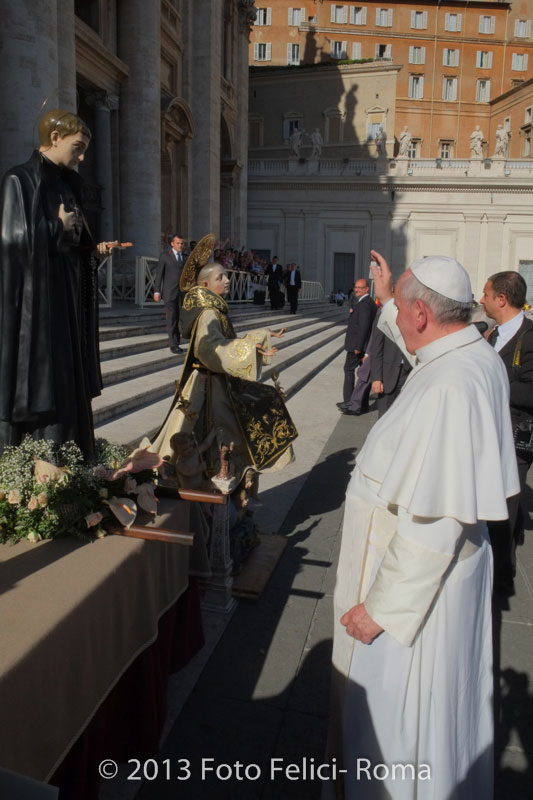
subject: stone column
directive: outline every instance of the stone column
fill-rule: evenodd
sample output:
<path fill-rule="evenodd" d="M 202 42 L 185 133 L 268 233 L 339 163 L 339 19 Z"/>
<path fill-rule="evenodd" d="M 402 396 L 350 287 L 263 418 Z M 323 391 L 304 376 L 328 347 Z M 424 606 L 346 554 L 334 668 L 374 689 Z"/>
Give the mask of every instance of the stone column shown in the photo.
<path fill-rule="evenodd" d="M 238 7 L 238 22 L 234 36 L 237 51 L 236 58 L 236 72 L 234 82 L 238 121 L 236 127 L 235 156 L 236 161 L 241 165 L 241 170 L 236 179 L 234 192 L 235 202 L 234 236 L 237 241 L 245 243 L 250 246 L 246 239 L 247 235 L 247 194 L 248 172 L 248 116 L 249 94 L 249 61 L 250 9 L 244 8 L 242 2 Z"/>
<path fill-rule="evenodd" d="M 94 124 L 92 134 L 93 138 L 92 145 L 94 149 L 96 181 L 102 188 L 101 195 L 102 211 L 98 219 L 97 241 L 113 241 L 118 235 L 114 228 L 113 209 L 113 186 L 111 132 L 111 111 L 118 109 L 118 97 L 109 95 L 106 91 L 99 91 L 87 96 L 86 100 L 88 104 L 94 108 Z"/>
<path fill-rule="evenodd" d="M 11 0 L 0 0 L 0 16 L 2 20 L 2 49 L 0 61 L 0 83 L 2 87 L 0 97 L 0 174 L 4 173 L 7 168 L 25 161 L 30 157 L 33 148 L 38 146 L 37 123 L 42 113 L 41 108 L 47 97 L 46 111 L 58 107 L 57 0 L 43 0 L 33 3 L 26 2 L 16 3 Z M 73 29 L 69 38 L 74 36 Z M 66 41 L 61 46 L 68 46 Z"/>
<path fill-rule="evenodd" d="M 220 233 L 220 167 L 221 83 L 223 4 L 204 0 L 195 0 L 193 7 L 192 30 L 192 40 L 189 44 L 194 55 L 194 69 L 191 76 L 192 89 L 191 104 L 197 128 L 196 136 L 191 143 L 192 194 L 192 211 L 189 230 L 191 238 L 198 240 L 207 233 L 213 233 L 218 240 Z"/>
<path fill-rule="evenodd" d="M 485 280 L 484 275 L 485 265 L 480 262 L 481 242 L 481 214 L 478 210 L 477 212 L 464 212 L 464 219 L 465 228 L 464 239 L 464 247 L 459 259 L 469 273 L 473 292 L 476 300 L 481 296 L 483 287 Z"/>
<path fill-rule="evenodd" d="M 502 257 L 504 241 L 504 225 L 506 217 L 506 213 L 489 213 L 487 215 L 488 219 L 487 242 L 487 255 L 485 267 L 487 277 L 502 270 L 501 264 L 506 262 Z"/>
<path fill-rule="evenodd" d="M 58 55 L 58 107 L 77 113 L 76 81 L 75 23 L 74 0 L 57 0 L 57 23 Z"/>
<path fill-rule="evenodd" d="M 120 5 L 118 55 L 129 67 L 129 79 L 124 83 L 121 91 L 119 125 L 121 239 L 134 243 L 134 254 L 138 256 L 158 257 L 161 231 L 161 126 L 160 93 L 160 7 L 158 3 L 147 3 L 142 0 L 131 0 Z"/>

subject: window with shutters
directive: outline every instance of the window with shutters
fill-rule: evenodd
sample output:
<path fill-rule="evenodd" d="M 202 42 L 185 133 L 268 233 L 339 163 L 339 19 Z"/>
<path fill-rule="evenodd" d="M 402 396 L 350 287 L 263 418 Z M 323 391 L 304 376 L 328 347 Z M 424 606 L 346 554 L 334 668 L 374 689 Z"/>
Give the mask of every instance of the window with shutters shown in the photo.
<path fill-rule="evenodd" d="M 300 44 L 289 43 L 287 46 L 287 64 L 289 65 L 298 66 L 300 63 Z"/>
<path fill-rule="evenodd" d="M 462 21 L 462 14 L 446 13 L 445 18 L 445 31 L 457 32 L 461 31 Z"/>
<path fill-rule="evenodd" d="M 428 16 L 426 11 L 411 11 L 411 28 L 418 29 L 427 29 L 427 22 Z"/>
<path fill-rule="evenodd" d="M 362 50 L 361 42 L 353 42 L 352 45 L 352 59 L 355 60 L 359 60 L 363 57 L 362 56 L 361 54 Z"/>
<path fill-rule="evenodd" d="M 420 153 L 421 139 L 417 138 L 412 138 L 410 146 L 407 152 L 407 157 L 410 159 L 414 159 L 418 158 Z"/>
<path fill-rule="evenodd" d="M 350 6 L 350 23 L 356 25 L 365 25 L 367 22 L 367 7 Z"/>
<path fill-rule="evenodd" d="M 512 53 L 512 70 L 517 71 L 526 71 L 528 66 L 528 54 L 522 54 Z"/>
<path fill-rule="evenodd" d="M 256 115 L 250 115 L 249 120 L 249 148 L 257 148 L 263 146 L 263 119 Z"/>
<path fill-rule="evenodd" d="M 486 69 L 492 68 L 493 55 L 492 51 L 477 51 L 476 60 L 476 67 Z"/>
<path fill-rule="evenodd" d="M 459 50 L 457 49 L 444 48 L 443 53 L 443 65 L 446 66 L 455 67 L 459 66 Z"/>
<path fill-rule="evenodd" d="M 331 22 L 338 24 L 343 24 L 348 22 L 348 5 L 331 5 Z"/>
<path fill-rule="evenodd" d="M 514 36 L 518 38 L 529 38 L 531 35 L 531 20 L 521 20 L 517 19 L 515 21 Z"/>
<path fill-rule="evenodd" d="M 457 101 L 457 77 L 443 77 L 443 86 L 442 99 L 446 101 Z"/>
<path fill-rule="evenodd" d="M 393 9 L 381 8 L 376 8 L 376 26 L 383 27 L 392 27 L 393 17 Z"/>
<path fill-rule="evenodd" d="M 476 85 L 476 102 L 490 102 L 490 80 L 478 79 Z"/>
<path fill-rule="evenodd" d="M 272 8 L 256 8 L 257 13 L 255 25 L 260 26 L 269 26 L 272 24 L 271 20 Z"/>
<path fill-rule="evenodd" d="M 291 111 L 284 114 L 283 125 L 283 138 L 285 142 L 289 141 L 291 136 L 296 130 L 303 131 L 303 116 L 297 112 Z"/>
<path fill-rule="evenodd" d="M 288 8 L 288 26 L 299 26 L 304 23 L 305 23 L 306 19 L 305 8 Z"/>
<path fill-rule="evenodd" d="M 409 49 L 409 63 L 414 64 L 425 64 L 426 51 L 426 47 L 416 46 L 410 46 Z"/>
<path fill-rule="evenodd" d="M 331 108 L 324 111 L 325 121 L 325 141 L 329 144 L 337 144 L 343 141 L 343 116 L 341 111 L 336 108 Z"/>
<path fill-rule="evenodd" d="M 382 60 L 392 60 L 392 44 L 375 44 L 375 59 Z"/>
<path fill-rule="evenodd" d="M 480 15 L 479 20 L 479 33 L 488 34 L 494 33 L 495 27 L 495 17 L 493 16 Z"/>
<path fill-rule="evenodd" d="M 331 52 L 332 58 L 337 59 L 347 59 L 347 41 L 331 41 Z"/>
<path fill-rule="evenodd" d="M 529 107 L 525 109 L 525 124 L 531 123 L 533 119 L 532 108 L 533 107 Z"/>
<path fill-rule="evenodd" d="M 264 43 L 260 42 L 258 43 L 254 43 L 254 61 L 271 61 L 271 43 Z"/>
<path fill-rule="evenodd" d="M 454 142 L 451 140 L 440 140 L 439 145 L 439 153 L 441 159 L 448 159 L 452 158 L 453 154 L 453 148 Z"/>
<path fill-rule="evenodd" d="M 523 155 L 527 157 L 531 156 L 532 152 L 531 147 L 531 129 L 530 129 L 524 133 L 523 140 Z"/>
<path fill-rule="evenodd" d="M 409 98 L 414 99 L 423 99 L 424 80 L 424 76 L 411 74 L 409 77 Z"/>

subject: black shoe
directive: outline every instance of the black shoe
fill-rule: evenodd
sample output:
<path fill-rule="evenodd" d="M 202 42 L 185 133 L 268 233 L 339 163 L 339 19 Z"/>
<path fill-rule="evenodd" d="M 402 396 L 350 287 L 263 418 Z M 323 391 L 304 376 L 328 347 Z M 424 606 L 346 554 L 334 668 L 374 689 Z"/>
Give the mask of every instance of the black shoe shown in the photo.
<path fill-rule="evenodd" d="M 175 354 L 178 354 L 183 352 L 183 348 L 182 348 L 179 346 L 173 346 L 171 347 L 170 348 L 171 352 Z"/>
<path fill-rule="evenodd" d="M 346 409 L 342 409 L 342 414 L 345 415 L 350 415 L 357 416 L 361 415 L 361 411 L 355 411 L 348 409 L 350 408 L 344 408 Z"/>
<path fill-rule="evenodd" d="M 346 404 L 343 400 L 342 402 L 339 402 L 336 404 L 337 406 L 340 410 L 344 410 L 348 408 L 349 406 L 347 402 Z"/>

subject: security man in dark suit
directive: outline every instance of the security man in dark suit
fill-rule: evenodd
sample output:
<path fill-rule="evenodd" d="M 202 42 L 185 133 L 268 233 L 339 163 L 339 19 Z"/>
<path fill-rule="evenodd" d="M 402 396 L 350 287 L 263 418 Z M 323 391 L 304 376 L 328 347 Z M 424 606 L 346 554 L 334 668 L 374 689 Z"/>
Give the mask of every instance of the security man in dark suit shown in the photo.
<path fill-rule="evenodd" d="M 300 271 L 294 261 L 290 266 L 288 271 L 286 272 L 284 280 L 287 291 L 287 295 L 290 305 L 290 314 L 297 314 L 298 302 L 298 296 L 301 289 L 302 283 Z"/>
<path fill-rule="evenodd" d="M 343 402 L 336 404 L 343 411 L 348 410 L 355 382 L 355 371 L 363 359 L 370 336 L 377 308 L 369 293 L 370 289 L 369 284 L 364 278 L 359 278 L 354 285 L 354 290 L 356 301 L 350 312 L 344 346 L 346 353 L 344 371 Z"/>
<path fill-rule="evenodd" d="M 510 410 L 513 429 L 525 418 L 533 417 L 533 322 L 526 318 L 521 310 L 526 301 L 526 283 L 518 272 L 506 271 L 491 275 L 484 287 L 484 292 L 480 301 L 487 315 L 497 323 L 488 336 L 488 341 L 499 353 L 506 367 L 510 384 Z M 517 453 L 517 461 L 521 493 L 508 499 L 509 521 L 488 522 L 494 557 L 494 592 L 507 597 L 514 595 L 514 578 L 516 571 L 516 545 L 523 532 L 523 517 L 520 503 L 532 457 Z"/>
<path fill-rule="evenodd" d="M 277 256 L 274 256 L 271 263 L 268 264 L 266 271 L 268 290 L 271 306 L 271 310 L 278 310 L 284 306 L 284 298 L 280 288 L 283 278 L 283 269 Z"/>
<path fill-rule="evenodd" d="M 411 369 L 410 364 L 405 360 L 399 347 L 380 330 L 374 325 L 370 346 L 370 354 L 372 390 L 377 396 L 378 417 L 382 416 L 392 404 L 400 392 Z"/>
<path fill-rule="evenodd" d="M 179 318 L 181 299 L 179 284 L 182 271 L 186 259 L 183 251 L 184 241 L 180 235 L 174 234 L 170 240 L 170 250 L 165 250 L 160 256 L 156 272 L 154 284 L 154 301 L 159 302 L 163 297 L 170 349 L 174 354 L 183 351 L 180 347 Z"/>

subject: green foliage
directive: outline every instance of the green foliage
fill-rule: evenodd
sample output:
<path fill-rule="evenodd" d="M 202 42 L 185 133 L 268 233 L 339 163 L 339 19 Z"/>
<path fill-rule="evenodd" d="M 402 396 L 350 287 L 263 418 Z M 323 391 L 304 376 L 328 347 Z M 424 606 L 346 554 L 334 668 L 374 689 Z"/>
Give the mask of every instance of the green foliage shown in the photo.
<path fill-rule="evenodd" d="M 106 501 L 110 498 L 134 496 L 137 483 L 153 481 L 154 473 L 149 469 L 136 474 L 134 479 L 129 472 L 113 480 L 112 472 L 127 461 L 128 451 L 126 447 L 99 438 L 96 442 L 96 462 L 86 463 L 79 448 L 73 441 L 58 446 L 50 440 L 34 440 L 27 435 L 20 445 L 6 447 L 0 459 L 0 543 L 15 542 L 25 538 L 34 541 L 72 535 L 85 540 L 92 540 L 104 534 L 100 524 L 113 516 Z M 44 474 L 36 472 L 36 460 L 45 461 Z M 85 520 L 93 514 L 93 520 Z"/>

